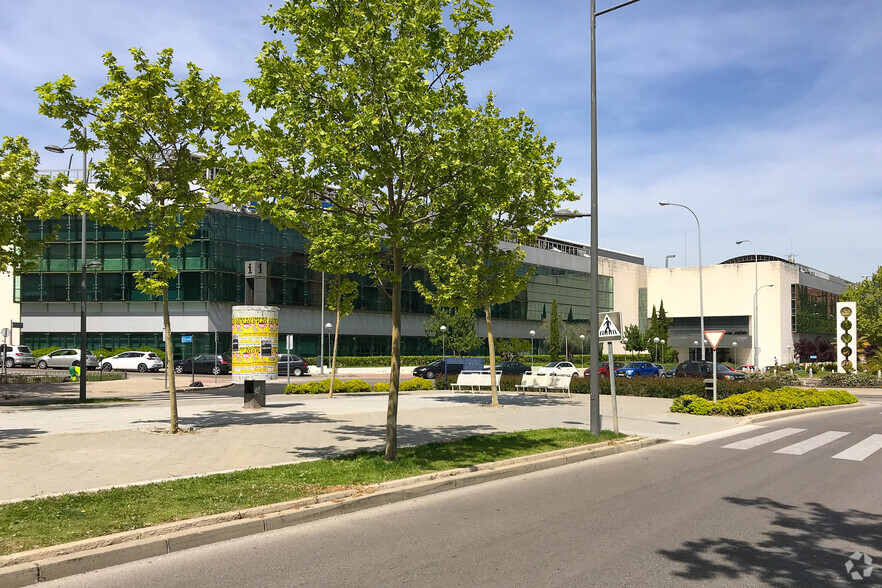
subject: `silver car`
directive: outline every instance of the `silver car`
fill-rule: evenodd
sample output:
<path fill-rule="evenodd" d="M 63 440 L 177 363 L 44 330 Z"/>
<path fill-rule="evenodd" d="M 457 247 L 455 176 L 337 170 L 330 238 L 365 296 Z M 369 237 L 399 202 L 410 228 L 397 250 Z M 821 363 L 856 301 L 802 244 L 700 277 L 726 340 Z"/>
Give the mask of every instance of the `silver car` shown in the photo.
<path fill-rule="evenodd" d="M 0 344 L 0 363 L 9 368 L 17 366 L 22 367 L 29 367 L 34 365 L 35 361 L 32 351 L 25 345 Z"/>
<path fill-rule="evenodd" d="M 66 369 L 70 367 L 79 365 L 80 359 L 80 349 L 59 349 L 48 354 L 41 356 L 36 359 L 36 366 L 41 369 L 54 368 L 62 368 Z M 95 369 L 99 367 L 99 359 L 92 353 L 86 350 L 86 365 L 87 369 Z"/>

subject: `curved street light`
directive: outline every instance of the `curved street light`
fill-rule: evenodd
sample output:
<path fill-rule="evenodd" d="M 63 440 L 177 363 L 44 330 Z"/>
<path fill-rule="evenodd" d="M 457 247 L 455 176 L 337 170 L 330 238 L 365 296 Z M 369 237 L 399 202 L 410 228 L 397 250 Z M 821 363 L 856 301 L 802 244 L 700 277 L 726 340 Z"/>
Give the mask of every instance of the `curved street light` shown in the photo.
<path fill-rule="evenodd" d="M 698 257 L 699 279 L 700 326 L 701 344 L 701 360 L 705 360 L 704 316 L 703 309 L 703 287 L 702 270 L 700 221 L 692 209 L 685 205 L 667 201 L 663 201 L 658 203 L 661 206 L 675 206 L 684 208 L 690 212 L 695 219 L 698 226 Z"/>
<path fill-rule="evenodd" d="M 755 295 L 754 299 L 753 314 L 753 342 L 754 356 L 753 360 L 756 368 L 759 366 L 758 353 L 759 355 L 758 334 L 758 314 L 757 299 Z M 759 289 L 758 282 L 758 256 L 756 248 L 752 241 L 746 239 L 742 240 L 736 241 L 736 246 L 747 242 L 753 247 L 755 259 L 755 292 Z"/>

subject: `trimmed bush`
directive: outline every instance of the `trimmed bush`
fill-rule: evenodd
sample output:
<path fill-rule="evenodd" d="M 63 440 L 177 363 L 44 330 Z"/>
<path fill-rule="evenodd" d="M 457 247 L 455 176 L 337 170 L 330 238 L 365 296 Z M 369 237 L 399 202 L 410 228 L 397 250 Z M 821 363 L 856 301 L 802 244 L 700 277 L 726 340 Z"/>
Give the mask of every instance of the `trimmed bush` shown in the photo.
<path fill-rule="evenodd" d="M 389 382 L 376 382 L 371 388 L 372 391 L 377 392 L 389 392 Z"/>
<path fill-rule="evenodd" d="M 850 404 L 858 402 L 856 397 L 844 390 L 822 390 L 785 387 L 775 390 L 765 389 L 730 396 L 714 404 L 696 395 L 685 395 L 675 399 L 671 407 L 671 412 L 677 412 L 702 415 L 720 415 L 735 416 L 811 407 Z"/>
<path fill-rule="evenodd" d="M 882 380 L 876 379 L 875 374 L 863 372 L 851 373 L 832 373 L 824 376 L 819 383 L 819 387 L 839 387 L 852 388 L 856 387 L 865 388 L 875 388 L 882 387 Z"/>
<path fill-rule="evenodd" d="M 315 381 L 304 384 L 291 384 L 285 387 L 285 394 L 325 394 L 329 393 L 330 387 L 330 379 L 327 379 L 319 381 Z M 367 392 L 371 390 L 370 385 L 359 379 L 355 379 L 344 381 L 338 379 L 334 379 L 334 389 L 335 393 L 350 393 Z"/>
<path fill-rule="evenodd" d="M 399 390 L 402 391 L 429 390 L 435 389 L 435 384 L 432 380 L 416 377 L 400 382 Z"/>

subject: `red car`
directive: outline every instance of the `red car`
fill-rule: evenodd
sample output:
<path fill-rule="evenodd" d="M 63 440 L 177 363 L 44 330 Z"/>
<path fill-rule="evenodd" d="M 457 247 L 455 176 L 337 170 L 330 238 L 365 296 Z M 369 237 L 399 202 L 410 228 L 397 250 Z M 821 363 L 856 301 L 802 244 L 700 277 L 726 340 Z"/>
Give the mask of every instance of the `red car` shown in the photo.
<path fill-rule="evenodd" d="M 609 378 L 609 362 L 604 362 L 600 364 L 598 369 L 599 377 L 604 378 Z M 625 366 L 624 362 L 614 361 L 615 369 Z M 584 372 L 584 377 L 589 377 L 590 372 L 590 368 L 586 368 Z"/>

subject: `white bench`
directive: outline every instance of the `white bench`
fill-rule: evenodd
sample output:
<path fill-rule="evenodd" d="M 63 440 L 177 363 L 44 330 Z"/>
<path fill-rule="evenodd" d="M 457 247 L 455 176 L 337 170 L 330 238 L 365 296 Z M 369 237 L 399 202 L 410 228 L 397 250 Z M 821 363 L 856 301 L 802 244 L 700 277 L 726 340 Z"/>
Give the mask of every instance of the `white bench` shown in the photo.
<path fill-rule="evenodd" d="M 459 391 L 477 392 L 486 389 L 491 389 L 491 375 L 489 371 L 483 371 L 481 372 L 463 372 L 459 374 L 457 381 L 451 384 L 451 388 L 454 392 Z M 495 376 L 497 391 L 499 388 L 501 373 L 497 372 Z"/>
<path fill-rule="evenodd" d="M 522 377 L 522 382 L 515 387 L 523 394 L 530 390 L 535 390 L 547 394 L 549 390 L 559 390 L 566 393 L 570 396 L 571 375 L 563 375 L 551 374 L 541 375 L 530 372 L 525 372 Z"/>

